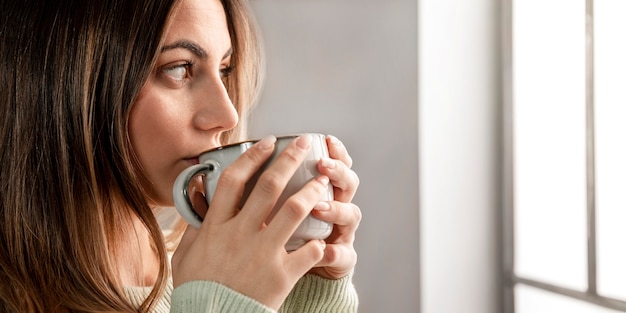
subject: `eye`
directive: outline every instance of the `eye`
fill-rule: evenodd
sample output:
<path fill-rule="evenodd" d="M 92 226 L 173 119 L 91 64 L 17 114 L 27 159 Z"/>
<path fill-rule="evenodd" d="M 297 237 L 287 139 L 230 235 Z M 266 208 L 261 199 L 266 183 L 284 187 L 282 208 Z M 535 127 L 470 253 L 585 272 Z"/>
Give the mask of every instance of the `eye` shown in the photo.
<path fill-rule="evenodd" d="M 224 79 L 228 78 L 233 71 L 234 69 L 234 67 L 230 65 L 229 65 L 225 67 L 220 69 L 220 76 L 223 80 Z"/>
<path fill-rule="evenodd" d="M 162 72 L 175 82 L 179 83 L 184 82 L 185 79 L 189 78 L 192 64 L 190 62 L 186 62 L 188 63 L 179 64 L 163 68 Z"/>

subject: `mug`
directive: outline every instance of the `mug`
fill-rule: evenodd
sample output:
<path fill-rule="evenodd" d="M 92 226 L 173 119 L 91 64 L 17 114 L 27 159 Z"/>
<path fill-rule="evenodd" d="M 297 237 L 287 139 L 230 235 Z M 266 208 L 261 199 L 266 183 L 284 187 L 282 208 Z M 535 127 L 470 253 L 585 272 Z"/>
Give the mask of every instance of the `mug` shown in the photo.
<path fill-rule="evenodd" d="M 173 188 L 174 203 L 181 216 L 191 225 L 197 228 L 201 225 L 203 219 L 193 208 L 188 192 L 190 182 L 196 175 L 202 175 L 205 196 L 210 206 L 221 172 L 259 140 L 251 140 L 215 148 L 202 153 L 199 157 L 199 163 L 184 170 L 178 175 Z M 326 143 L 326 135 L 311 133 L 311 148 L 305 159 L 290 179 L 265 222 L 269 224 L 273 217 L 288 198 L 299 190 L 310 180 L 320 175 L 317 169 L 318 161 L 323 157 L 328 157 L 328 151 Z M 311 239 L 326 239 L 332 231 L 332 224 L 318 219 L 309 214 L 298 227 L 285 246 L 287 251 L 294 251 Z M 265 163 L 246 185 L 242 200 L 242 205 L 246 201 L 256 182 L 263 171 L 270 166 L 287 145 L 300 135 L 277 136 L 273 153 Z M 321 201 L 330 201 L 334 199 L 332 185 L 329 183 L 328 190 Z"/>

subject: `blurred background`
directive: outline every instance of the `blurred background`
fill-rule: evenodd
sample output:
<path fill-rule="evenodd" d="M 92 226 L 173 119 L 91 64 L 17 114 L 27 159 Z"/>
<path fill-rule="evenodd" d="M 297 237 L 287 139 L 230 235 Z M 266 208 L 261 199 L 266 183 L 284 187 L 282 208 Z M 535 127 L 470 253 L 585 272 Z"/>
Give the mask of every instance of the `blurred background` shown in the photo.
<path fill-rule="evenodd" d="M 354 201 L 364 213 L 355 244 L 360 257 L 354 280 L 361 299 L 360 312 L 489 313 L 599 313 L 626 312 L 626 252 L 623 248 L 626 219 L 626 147 L 622 142 L 626 129 L 626 42 L 622 36 L 626 25 L 626 0 L 251 0 L 264 38 L 267 61 L 267 80 L 260 102 L 252 117 L 251 137 L 306 132 L 335 134 L 348 147 L 362 183 Z"/>
<path fill-rule="evenodd" d="M 417 133 L 417 5 L 414 0 L 371 1 L 301 0 L 259 0 L 252 3 L 264 39 L 267 62 L 267 72 L 264 90 L 259 105 L 253 113 L 250 134 L 254 137 L 262 137 L 267 134 L 286 134 L 304 132 L 318 132 L 335 135 L 345 144 L 354 160 L 353 168 L 359 176 L 361 185 L 354 201 L 363 212 L 363 219 L 357 234 L 356 246 L 359 258 L 354 280 L 360 295 L 360 312 L 417 312 L 419 292 L 419 248 Z"/>

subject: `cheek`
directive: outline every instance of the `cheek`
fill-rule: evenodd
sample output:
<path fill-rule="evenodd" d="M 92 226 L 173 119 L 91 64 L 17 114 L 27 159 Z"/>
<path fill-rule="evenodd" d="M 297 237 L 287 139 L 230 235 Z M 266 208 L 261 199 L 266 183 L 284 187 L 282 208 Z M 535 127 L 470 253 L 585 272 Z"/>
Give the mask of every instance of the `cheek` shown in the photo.
<path fill-rule="evenodd" d="M 150 103 L 158 103 L 159 101 L 158 97 L 151 96 L 152 94 L 151 90 L 153 90 L 150 83 L 147 83 L 141 90 L 137 99 L 133 105 L 129 117 L 128 130 L 132 146 L 137 154 L 141 149 L 142 143 L 149 137 L 150 129 L 153 128 L 153 118 L 150 116 L 151 112 Z"/>
<path fill-rule="evenodd" d="M 159 97 L 157 93 L 149 96 L 139 97 L 130 113 L 129 124 L 129 133 L 131 144 L 140 164 L 145 176 L 150 180 L 150 187 L 160 189 L 153 184 L 169 180 L 168 174 L 168 170 L 176 156 L 177 146 L 180 142 L 181 130 L 181 117 L 179 112 L 171 111 L 174 106 L 163 97 Z"/>
<path fill-rule="evenodd" d="M 145 167 L 144 162 L 147 156 L 154 147 L 153 145 L 156 135 L 153 131 L 159 128 L 159 118 L 155 111 L 151 107 L 159 107 L 154 100 L 159 100 L 152 97 L 142 97 L 137 100 L 131 111 L 129 121 L 129 134 L 132 146 L 141 163 Z M 149 105 L 151 104 L 156 104 L 153 106 Z"/>
<path fill-rule="evenodd" d="M 174 98 L 163 92 L 158 88 L 154 88 L 149 84 L 143 87 L 130 113 L 129 122 L 129 135 L 135 151 L 138 155 L 145 151 L 161 149 L 176 140 L 177 134 L 181 134 L 180 133 L 184 118 L 183 113 L 179 108 L 184 107 Z"/>

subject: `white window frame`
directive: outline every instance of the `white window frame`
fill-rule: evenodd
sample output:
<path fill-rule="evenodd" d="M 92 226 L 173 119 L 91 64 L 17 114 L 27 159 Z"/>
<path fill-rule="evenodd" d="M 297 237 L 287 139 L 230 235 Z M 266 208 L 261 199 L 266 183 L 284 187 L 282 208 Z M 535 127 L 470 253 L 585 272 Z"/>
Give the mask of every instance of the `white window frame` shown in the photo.
<path fill-rule="evenodd" d="M 514 0 L 502 0 L 501 5 L 501 42 L 503 71 L 502 76 L 502 107 L 503 189 L 502 201 L 503 207 L 501 219 L 502 225 L 502 242 L 501 240 L 503 286 L 502 293 L 502 301 L 503 313 L 515 313 L 515 285 L 526 285 L 559 295 L 568 297 L 614 310 L 626 312 L 626 301 L 599 295 L 597 289 L 596 218 L 595 154 L 594 91 L 594 0 L 586 0 L 586 41 L 585 46 L 586 52 L 586 157 L 587 239 L 587 290 L 583 292 L 538 280 L 516 275 L 514 260 L 515 253 L 514 236 L 514 175 L 513 162 L 514 158 L 513 125 L 513 57 L 512 53 L 513 33 L 512 25 L 515 14 L 512 10 Z"/>

